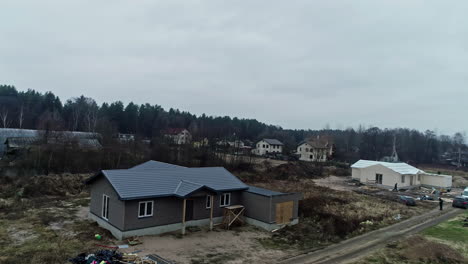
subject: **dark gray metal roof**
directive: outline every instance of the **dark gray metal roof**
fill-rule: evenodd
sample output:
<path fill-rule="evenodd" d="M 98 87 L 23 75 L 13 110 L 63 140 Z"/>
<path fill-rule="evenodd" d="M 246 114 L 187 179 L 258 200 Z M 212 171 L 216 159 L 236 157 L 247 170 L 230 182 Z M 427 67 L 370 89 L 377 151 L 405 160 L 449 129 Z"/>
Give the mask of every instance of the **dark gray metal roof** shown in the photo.
<path fill-rule="evenodd" d="M 131 168 L 133 169 L 117 170 L 103 170 L 102 173 L 108 180 L 114 188 L 122 200 L 128 200 L 155 197 L 172 196 L 183 197 L 193 192 L 202 188 L 207 188 L 213 191 L 221 191 L 244 190 L 249 187 L 225 169 L 221 167 L 193 168 L 178 167 L 174 168 L 138 169 Z"/>
<path fill-rule="evenodd" d="M 258 187 L 252 186 L 247 186 L 250 188 L 245 191 L 248 192 L 261 195 L 270 197 L 271 196 L 283 195 L 286 193 L 278 192 L 274 191 Z"/>
<path fill-rule="evenodd" d="M 269 144 L 274 145 L 284 145 L 282 142 L 276 139 L 262 139 Z"/>
<path fill-rule="evenodd" d="M 173 164 L 161 162 L 159 161 L 149 160 L 151 161 L 148 161 L 130 168 L 132 170 L 148 170 L 159 169 L 178 168 L 188 168 L 186 167 L 185 167 Z"/>

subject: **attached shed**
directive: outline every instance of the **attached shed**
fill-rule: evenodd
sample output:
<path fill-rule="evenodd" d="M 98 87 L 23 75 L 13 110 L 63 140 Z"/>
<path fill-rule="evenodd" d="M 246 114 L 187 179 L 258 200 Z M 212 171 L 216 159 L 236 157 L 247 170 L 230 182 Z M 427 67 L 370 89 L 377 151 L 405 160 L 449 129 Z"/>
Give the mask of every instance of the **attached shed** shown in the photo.
<path fill-rule="evenodd" d="M 246 210 L 247 222 L 262 227 L 267 230 L 272 230 L 280 227 L 283 225 L 293 225 L 298 223 L 298 203 L 302 198 L 302 194 L 298 193 L 283 193 L 252 186 L 248 186 L 250 187 L 242 193 L 242 200 Z"/>
<path fill-rule="evenodd" d="M 451 188 L 452 186 L 452 176 L 448 175 L 426 173 L 422 175 L 421 185 L 428 187 L 436 187 Z"/>

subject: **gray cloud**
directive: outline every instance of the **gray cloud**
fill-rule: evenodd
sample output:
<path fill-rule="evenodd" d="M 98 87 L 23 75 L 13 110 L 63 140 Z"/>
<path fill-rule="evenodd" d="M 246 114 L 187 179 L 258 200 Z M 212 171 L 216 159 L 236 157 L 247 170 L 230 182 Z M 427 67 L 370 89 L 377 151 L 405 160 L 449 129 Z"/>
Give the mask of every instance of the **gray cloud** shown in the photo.
<path fill-rule="evenodd" d="M 115 100 L 157 103 L 167 108 L 174 107 L 200 114 L 227 115 L 252 118 L 289 128 L 321 128 L 326 124 L 343 128 L 360 124 L 437 130 L 446 134 L 468 129 L 467 104 L 468 19 L 464 12 L 468 4 L 463 2 L 390 0 L 386 1 L 289 1 L 283 2 L 261 1 L 62 1 L 56 0 L 32 1 L 3 1 L 0 5 L 0 74 L 2 82 L 16 85 L 20 89 L 33 88 L 42 91 L 50 90 L 64 98 L 85 94 L 101 102 Z"/>

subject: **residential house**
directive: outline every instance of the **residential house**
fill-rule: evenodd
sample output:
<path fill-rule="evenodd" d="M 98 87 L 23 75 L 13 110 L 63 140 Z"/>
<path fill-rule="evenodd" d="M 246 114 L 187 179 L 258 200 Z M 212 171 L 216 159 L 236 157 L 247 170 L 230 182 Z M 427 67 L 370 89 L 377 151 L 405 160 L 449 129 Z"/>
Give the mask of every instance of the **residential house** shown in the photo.
<path fill-rule="evenodd" d="M 208 137 L 207 139 L 206 137 L 198 141 L 194 141 L 193 144 L 194 147 L 196 148 L 207 147 L 209 146 L 209 142 Z"/>
<path fill-rule="evenodd" d="M 90 186 L 91 199 L 89 217 L 108 230 L 118 239 L 134 236 L 151 235 L 180 230 L 184 235 L 186 226 L 212 226 L 216 223 L 222 223 L 224 212 L 234 207 L 244 209 L 244 222 L 269 230 L 298 223 L 298 201 L 302 198 L 300 193 L 282 193 L 246 185 L 231 173 L 221 167 L 189 168 L 156 161 L 149 161 L 132 168 L 120 170 L 104 170 L 92 177 L 87 182 Z"/>
<path fill-rule="evenodd" d="M 452 176 L 447 175 L 427 173 L 422 170 L 405 163 L 393 163 L 378 161 L 360 160 L 351 166 L 352 170 L 352 178 L 364 184 L 374 184 L 379 187 L 386 188 L 393 188 L 396 183 L 399 188 L 413 188 L 421 186 L 451 188 L 452 184 Z"/>
<path fill-rule="evenodd" d="M 163 131 L 164 138 L 165 137 L 171 140 L 173 144 L 180 145 L 188 144 L 190 143 L 192 139 L 192 135 L 191 134 L 187 129 L 183 128 L 169 128 Z"/>
<path fill-rule="evenodd" d="M 252 153 L 256 155 L 262 156 L 267 154 L 282 153 L 284 144 L 280 141 L 276 139 L 262 139 L 255 144 L 255 149 L 252 150 Z"/>
<path fill-rule="evenodd" d="M 121 142 L 130 142 L 135 141 L 135 134 L 118 133 L 117 135 L 117 139 Z"/>
<path fill-rule="evenodd" d="M 325 136 L 316 136 L 318 137 L 313 137 L 303 141 L 299 143 L 297 147 L 296 154 L 299 155 L 299 160 L 305 161 L 318 162 L 324 162 L 330 159 L 333 154 L 333 141 L 329 137 Z"/>

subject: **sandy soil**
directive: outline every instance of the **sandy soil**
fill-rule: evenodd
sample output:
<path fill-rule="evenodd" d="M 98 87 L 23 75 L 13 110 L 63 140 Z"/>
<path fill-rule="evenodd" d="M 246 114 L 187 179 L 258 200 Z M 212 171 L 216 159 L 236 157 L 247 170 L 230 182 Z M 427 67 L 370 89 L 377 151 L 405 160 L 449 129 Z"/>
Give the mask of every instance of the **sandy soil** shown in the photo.
<path fill-rule="evenodd" d="M 219 263 L 270 263 L 277 262 L 280 258 L 284 258 L 291 252 L 266 249 L 259 244 L 257 238 L 269 237 L 269 233 L 247 226 L 244 227 L 238 227 L 233 230 L 224 230 L 218 228 L 211 232 L 207 230 L 204 230 L 188 233 L 183 239 L 175 234 L 169 234 L 158 236 L 146 236 L 140 238 L 141 245 L 134 246 L 127 249 L 122 249 L 123 252 L 130 253 L 136 251 L 142 250 L 138 255 L 143 256 L 149 254 L 156 254 L 162 257 L 177 263 L 189 263 L 195 259 L 210 262 L 210 256 L 216 256 Z M 218 259 L 223 255 L 226 259 Z"/>
<path fill-rule="evenodd" d="M 315 184 L 319 185 L 317 186 L 327 187 L 331 189 L 332 189 L 340 191 L 352 191 L 359 188 L 353 184 L 350 183 L 351 180 L 351 176 L 339 176 L 341 177 L 335 176 L 330 176 L 325 178 L 315 179 L 313 180 Z"/>

